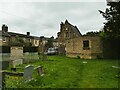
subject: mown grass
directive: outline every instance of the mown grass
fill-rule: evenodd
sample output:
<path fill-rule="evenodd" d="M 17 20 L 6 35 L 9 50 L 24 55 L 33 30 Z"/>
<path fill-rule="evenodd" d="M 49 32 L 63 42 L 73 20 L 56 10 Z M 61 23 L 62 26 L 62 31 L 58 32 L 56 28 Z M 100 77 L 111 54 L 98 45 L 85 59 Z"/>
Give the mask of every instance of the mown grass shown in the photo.
<path fill-rule="evenodd" d="M 28 63 L 35 66 L 36 67 L 40 65 L 43 65 L 44 67 L 45 75 L 43 76 L 39 76 L 36 70 L 34 71 L 32 80 L 28 82 L 24 82 L 22 77 L 16 77 L 6 76 L 6 84 L 7 88 L 118 88 L 120 78 L 117 78 L 116 75 L 118 75 L 119 70 L 115 68 L 112 68 L 112 66 L 118 66 L 119 60 L 90 60 L 73 58 L 69 58 L 65 56 L 48 56 L 48 61 L 42 61 L 40 60 L 34 63 Z M 29 64 L 24 64 L 19 66 L 17 67 L 24 67 Z M 82 63 L 83 61 L 87 61 L 87 63 Z"/>

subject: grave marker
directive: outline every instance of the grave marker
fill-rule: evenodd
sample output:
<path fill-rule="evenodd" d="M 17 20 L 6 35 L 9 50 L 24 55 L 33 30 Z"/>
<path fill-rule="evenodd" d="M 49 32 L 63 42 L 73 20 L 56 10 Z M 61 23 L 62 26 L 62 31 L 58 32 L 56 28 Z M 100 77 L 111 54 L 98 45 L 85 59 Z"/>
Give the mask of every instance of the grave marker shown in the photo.
<path fill-rule="evenodd" d="M 29 65 L 25 67 L 24 73 L 23 77 L 25 81 L 29 81 L 32 77 L 32 74 L 34 70 L 34 66 Z"/>
<path fill-rule="evenodd" d="M 9 49 L 11 50 L 10 53 L 10 58 L 12 62 L 12 66 L 15 67 L 17 66 L 15 65 L 23 64 L 23 47 L 19 47 L 16 46 L 12 47 Z"/>
<path fill-rule="evenodd" d="M 10 50 L 10 54 L 11 56 L 10 57 L 12 60 L 21 59 L 23 58 L 23 47 L 19 47 L 15 46 L 17 47 L 11 47 Z"/>
<path fill-rule="evenodd" d="M 38 73 L 41 77 L 42 76 L 44 75 L 44 71 L 43 66 L 40 66 L 36 69 L 38 69 Z"/>
<path fill-rule="evenodd" d="M 15 68 L 17 64 L 18 65 L 23 64 L 23 59 L 16 59 L 18 60 L 13 60 L 12 62 L 13 68 Z"/>

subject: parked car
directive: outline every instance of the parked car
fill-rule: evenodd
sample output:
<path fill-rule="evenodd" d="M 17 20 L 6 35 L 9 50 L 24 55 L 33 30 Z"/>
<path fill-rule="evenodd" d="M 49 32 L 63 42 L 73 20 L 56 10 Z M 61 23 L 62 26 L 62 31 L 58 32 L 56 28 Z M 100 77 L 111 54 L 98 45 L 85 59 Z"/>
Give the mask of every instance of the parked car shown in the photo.
<path fill-rule="evenodd" d="M 48 48 L 47 55 L 53 55 L 57 54 L 57 50 L 54 48 Z"/>

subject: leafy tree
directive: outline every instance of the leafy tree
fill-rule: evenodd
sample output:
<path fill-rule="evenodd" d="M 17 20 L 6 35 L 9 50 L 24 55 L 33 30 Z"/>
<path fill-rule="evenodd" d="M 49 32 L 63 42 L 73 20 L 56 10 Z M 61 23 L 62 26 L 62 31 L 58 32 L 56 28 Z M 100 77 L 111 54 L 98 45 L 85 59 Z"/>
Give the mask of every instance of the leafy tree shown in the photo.
<path fill-rule="evenodd" d="M 109 2 L 109 7 L 105 9 L 107 10 L 104 12 L 100 10 L 99 11 L 105 19 L 107 22 L 103 23 L 105 24 L 104 27 L 104 31 L 109 39 L 116 39 L 114 40 L 119 39 L 120 39 L 120 1 L 118 2 Z"/>
<path fill-rule="evenodd" d="M 32 43 L 27 41 L 26 42 L 23 40 L 24 39 L 18 36 L 17 35 L 14 41 L 10 41 L 9 40 L 8 45 L 13 46 L 32 46 Z"/>
<path fill-rule="evenodd" d="M 109 2 L 108 7 L 107 7 L 105 12 L 104 12 L 100 10 L 99 11 L 105 19 L 107 21 L 103 23 L 106 25 L 104 25 L 104 29 L 102 33 L 104 40 L 104 44 L 108 45 L 104 48 L 109 48 L 104 52 L 108 52 L 111 54 L 107 55 L 112 58 L 120 58 L 120 54 L 119 56 L 120 50 L 120 1 L 118 2 Z"/>
<path fill-rule="evenodd" d="M 88 35 L 92 36 L 99 35 L 99 32 L 95 31 L 97 32 L 90 31 L 92 32 L 87 32 L 86 35 Z"/>
<path fill-rule="evenodd" d="M 46 49 L 53 47 L 53 39 L 51 37 L 45 45 Z"/>

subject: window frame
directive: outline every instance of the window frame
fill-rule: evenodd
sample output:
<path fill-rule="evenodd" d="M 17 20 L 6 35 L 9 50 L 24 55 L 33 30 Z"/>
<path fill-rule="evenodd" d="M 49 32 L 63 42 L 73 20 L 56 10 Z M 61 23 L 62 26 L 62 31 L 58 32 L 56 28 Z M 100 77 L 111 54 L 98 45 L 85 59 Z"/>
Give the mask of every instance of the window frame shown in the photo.
<path fill-rule="evenodd" d="M 89 50 L 90 48 L 90 44 L 89 40 L 83 40 L 83 50 Z"/>

